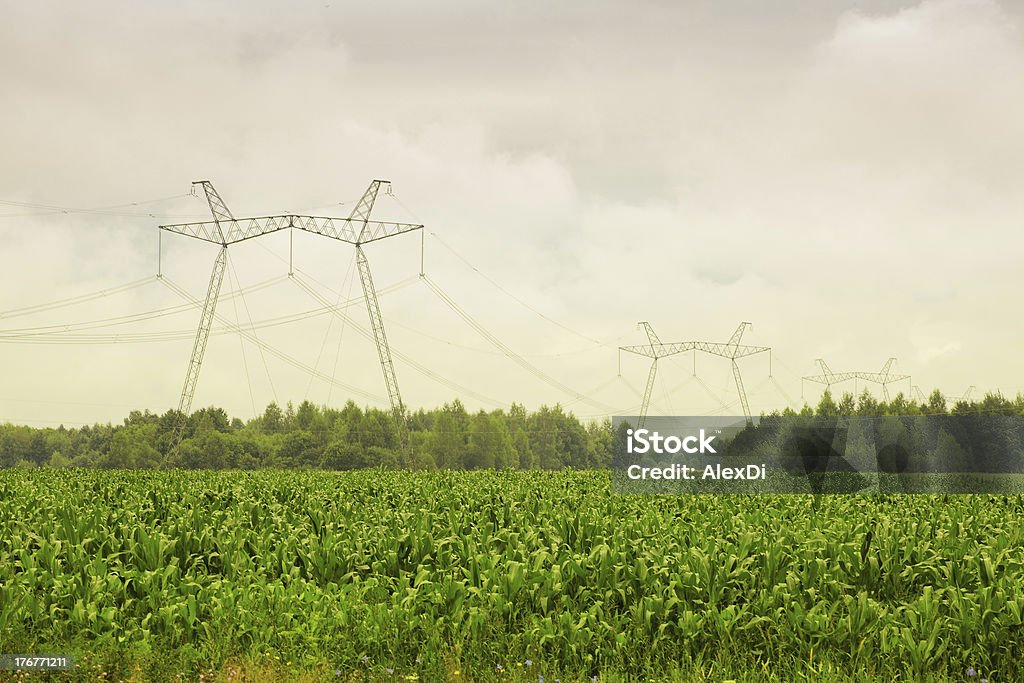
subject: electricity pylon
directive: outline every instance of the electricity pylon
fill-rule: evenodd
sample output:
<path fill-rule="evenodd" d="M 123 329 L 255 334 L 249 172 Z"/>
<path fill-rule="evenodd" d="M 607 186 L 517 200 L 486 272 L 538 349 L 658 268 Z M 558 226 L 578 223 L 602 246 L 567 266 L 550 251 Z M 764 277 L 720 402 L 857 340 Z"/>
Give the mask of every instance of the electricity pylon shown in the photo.
<path fill-rule="evenodd" d="M 624 351 L 653 358 L 641 405 L 638 427 L 642 427 L 645 421 L 655 379 L 658 359 L 688 351 L 700 351 L 730 359 L 737 390 L 747 423 L 752 423 L 749 407 L 737 360 L 739 358 L 764 352 L 770 352 L 770 347 L 741 345 L 740 341 L 745 330 L 752 323 L 742 322 L 727 343 L 718 343 L 702 341 L 690 341 L 665 344 L 657 337 L 649 323 L 641 322 L 638 326 L 646 330 L 650 344 L 619 347 L 620 353 Z"/>
<path fill-rule="evenodd" d="M 373 180 L 348 218 L 317 217 L 291 214 L 235 219 L 209 180 L 193 182 L 193 194 L 197 185 L 203 188 L 213 217 L 212 221 L 158 226 L 162 230 L 221 245 L 215 261 L 179 404 L 179 411 L 187 416 L 191 407 L 226 267 L 228 245 L 286 229 L 299 229 L 354 245 L 363 291 L 394 418 L 403 450 L 408 446 L 408 434 L 404 405 L 401 398 L 370 268 L 363 245 L 400 234 L 422 229 L 424 225 L 370 220 L 370 215 L 380 190 L 390 193 L 391 181 Z"/>
<path fill-rule="evenodd" d="M 873 382 L 881 385 L 885 401 L 889 401 L 887 385 L 895 382 L 912 379 L 910 375 L 892 374 L 891 369 L 897 358 L 889 358 L 883 366 L 881 371 L 876 373 L 859 371 L 834 373 L 828 368 L 823 359 L 816 359 L 822 370 L 822 375 L 802 376 L 802 382 L 809 381 L 825 385 L 828 390 L 832 385 L 852 379 Z"/>
<path fill-rule="evenodd" d="M 815 376 L 808 376 L 802 377 L 802 394 L 803 392 L 803 381 L 811 381 L 824 384 L 826 386 L 826 390 L 830 390 L 831 385 L 851 380 L 855 380 L 859 378 L 859 373 L 855 372 L 851 372 L 833 373 L 823 359 L 819 358 L 815 361 L 820 367 L 823 374 Z"/>
<path fill-rule="evenodd" d="M 962 401 L 966 402 L 970 400 L 970 397 L 976 387 L 974 385 L 970 385 L 962 396 L 944 396 L 947 402 L 954 405 L 958 402 Z M 923 403 L 927 401 L 928 399 L 918 385 L 913 385 L 913 389 L 919 401 Z"/>
<path fill-rule="evenodd" d="M 950 399 L 954 404 L 961 401 L 966 402 L 970 401 L 970 398 L 973 392 L 976 388 L 975 385 L 970 385 L 962 396 L 958 397 L 951 397 Z"/>

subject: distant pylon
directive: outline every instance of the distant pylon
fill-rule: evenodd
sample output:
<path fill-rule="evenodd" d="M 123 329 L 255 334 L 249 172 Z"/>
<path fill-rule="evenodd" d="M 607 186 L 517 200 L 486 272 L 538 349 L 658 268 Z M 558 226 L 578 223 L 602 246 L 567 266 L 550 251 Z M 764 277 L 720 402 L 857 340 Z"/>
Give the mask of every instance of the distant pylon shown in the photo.
<path fill-rule="evenodd" d="M 825 385 L 826 389 L 830 389 L 831 385 L 850 380 L 863 380 L 880 384 L 885 401 L 889 401 L 887 385 L 895 382 L 912 379 L 910 375 L 896 374 L 891 373 L 892 365 L 896 362 L 896 358 L 889 358 L 880 372 L 864 372 L 860 371 L 833 373 L 825 363 L 823 359 L 815 359 L 822 370 L 822 375 L 802 376 L 802 382 L 809 381 Z"/>
<path fill-rule="evenodd" d="M 770 347 L 741 345 L 740 341 L 745 330 L 752 323 L 742 322 L 727 343 L 718 343 L 702 341 L 690 341 L 665 344 L 661 342 L 648 322 L 642 322 L 637 325 L 646 331 L 650 343 L 646 345 L 624 346 L 618 350 L 653 358 L 638 417 L 638 427 L 642 427 L 645 422 L 656 374 L 658 359 L 691 350 L 704 352 L 730 359 L 737 391 L 747 423 L 752 423 L 749 407 L 737 360 L 739 358 L 764 352 L 770 352 Z"/>
<path fill-rule="evenodd" d="M 976 388 L 974 384 L 967 388 L 963 395 L 957 396 L 950 395 L 950 396 L 943 395 L 948 404 L 955 404 L 962 401 L 966 402 L 970 400 L 970 397 Z M 923 392 L 919 386 L 915 384 L 912 388 L 919 401 L 923 403 L 928 401 L 928 397 Z"/>

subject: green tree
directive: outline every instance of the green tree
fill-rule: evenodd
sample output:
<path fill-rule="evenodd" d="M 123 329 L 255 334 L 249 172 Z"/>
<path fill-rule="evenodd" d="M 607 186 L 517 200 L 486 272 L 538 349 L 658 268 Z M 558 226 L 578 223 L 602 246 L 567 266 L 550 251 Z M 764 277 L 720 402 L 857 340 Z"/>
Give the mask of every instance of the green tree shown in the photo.
<path fill-rule="evenodd" d="M 431 445 L 433 450 L 433 458 L 438 467 L 445 469 L 462 469 L 466 462 L 466 441 L 456 412 L 451 410 L 445 405 L 434 420 L 433 436 Z"/>
<path fill-rule="evenodd" d="M 320 456 L 315 439 L 312 434 L 304 430 L 296 430 L 288 433 L 284 436 L 277 459 L 286 467 L 303 468 L 316 467 L 320 461 Z"/>
<path fill-rule="evenodd" d="M 934 389 L 929 396 L 926 408 L 927 414 L 936 415 L 942 415 L 947 413 L 947 400 L 939 389 Z"/>
<path fill-rule="evenodd" d="M 857 415 L 867 417 L 877 417 L 882 414 L 880 404 L 871 394 L 867 389 L 864 389 L 858 398 L 857 409 Z"/>
<path fill-rule="evenodd" d="M 552 411 L 546 406 L 542 406 L 539 410 L 531 415 L 528 420 L 528 430 L 530 449 L 536 458 L 539 467 L 545 469 L 554 469 L 562 467 L 562 463 L 558 449 L 558 424 Z"/>
<path fill-rule="evenodd" d="M 314 421 L 319 414 L 319 410 L 309 400 L 304 400 L 299 406 L 295 415 L 295 425 L 297 429 L 309 431 L 313 425 Z"/>
<path fill-rule="evenodd" d="M 591 422 L 587 427 L 587 458 L 586 467 L 594 469 L 606 468 L 611 465 L 613 441 L 611 418 L 606 418 L 600 422 Z"/>
<path fill-rule="evenodd" d="M 352 470 L 368 467 L 370 463 L 365 449 L 357 443 L 353 443 L 346 440 L 332 440 L 325 449 L 319 467 L 332 470 Z"/>
<path fill-rule="evenodd" d="M 482 410 L 470 419 L 468 431 L 468 440 L 464 464 L 467 469 L 507 468 L 512 464 L 514 457 L 514 448 L 505 421 Z"/>
<path fill-rule="evenodd" d="M 272 402 L 266 408 L 262 416 L 262 427 L 265 431 L 272 432 L 279 432 L 283 430 L 284 426 L 284 416 L 280 407 L 276 402 Z"/>
<path fill-rule="evenodd" d="M 836 417 L 839 413 L 838 407 L 832 398 L 831 391 L 826 388 L 815 411 L 817 416 L 826 417 Z"/>

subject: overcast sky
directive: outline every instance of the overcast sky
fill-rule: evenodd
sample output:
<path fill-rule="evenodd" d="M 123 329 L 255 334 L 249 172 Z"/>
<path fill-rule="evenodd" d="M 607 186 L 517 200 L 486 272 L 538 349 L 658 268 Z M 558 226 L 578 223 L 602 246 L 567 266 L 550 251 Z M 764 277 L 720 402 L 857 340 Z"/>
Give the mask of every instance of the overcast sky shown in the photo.
<path fill-rule="evenodd" d="M 458 395 L 470 409 L 561 403 L 581 416 L 635 413 L 649 366 L 643 357 L 623 356 L 619 377 L 616 347 L 646 341 L 636 322 L 649 320 L 664 341 L 726 341 L 741 320 L 754 323 L 742 341 L 773 348 L 772 381 L 763 355 L 740 361 L 754 412 L 800 402 L 802 375 L 814 374 L 820 356 L 836 371 L 877 371 L 890 355 L 921 389 L 1022 391 L 1021 246 L 1024 160 L 1024 10 L 1011 0 L 572 2 L 177 2 L 0 2 L 0 150 L 0 313 L 0 420 L 41 425 L 118 421 L 133 407 L 162 412 L 177 405 L 199 313 L 156 278 L 128 290 L 47 311 L 11 316 L 11 310 L 115 288 L 157 274 L 157 225 L 208 217 L 205 201 L 188 196 L 191 180 L 210 179 L 237 217 L 292 212 L 345 216 L 373 177 L 393 180 L 394 197 L 379 198 L 375 218 L 424 223 L 425 272 L 459 307 L 538 371 L 532 374 L 465 323 L 419 278 L 421 239 L 414 233 L 367 246 L 406 404 L 436 407 Z M 355 326 L 324 314 L 303 283 L 333 302 L 360 295 L 351 246 L 301 233 L 293 237 L 298 278 L 288 279 L 289 238 L 285 232 L 234 246 L 217 315 L 254 326 L 263 349 L 215 326 L 193 407 L 216 404 L 245 419 L 272 401 L 388 404 L 376 352 Z M 727 360 L 687 356 L 661 361 L 652 414 L 740 414 Z M 164 279 L 203 298 L 217 247 L 170 235 L 163 240 Z M 162 316 L 107 328 L 84 323 L 153 311 Z M 333 385 L 281 360 L 271 349 L 344 384 Z M 360 300 L 347 310 L 363 331 L 369 328 L 366 307 Z M 270 328 L 261 322 L 308 312 L 307 319 Z M 806 398 L 815 403 L 822 387 L 806 385 Z"/>

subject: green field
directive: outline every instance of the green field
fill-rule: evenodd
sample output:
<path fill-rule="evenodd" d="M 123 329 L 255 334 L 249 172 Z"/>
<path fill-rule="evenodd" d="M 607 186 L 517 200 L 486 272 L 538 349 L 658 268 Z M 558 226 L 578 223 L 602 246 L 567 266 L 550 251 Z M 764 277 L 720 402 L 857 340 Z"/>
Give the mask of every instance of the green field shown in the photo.
<path fill-rule="evenodd" d="M 77 668 L 56 680 L 181 680 L 461 680 L 560 681 L 619 680 L 737 681 L 854 680 L 1015 681 L 1024 659 L 1024 498 L 1017 496 L 824 496 L 815 507 L 810 496 L 623 496 L 612 493 L 609 474 L 590 472 L 144 472 L 39 469 L 0 471 L 0 653 L 67 653 L 76 656 Z"/>

